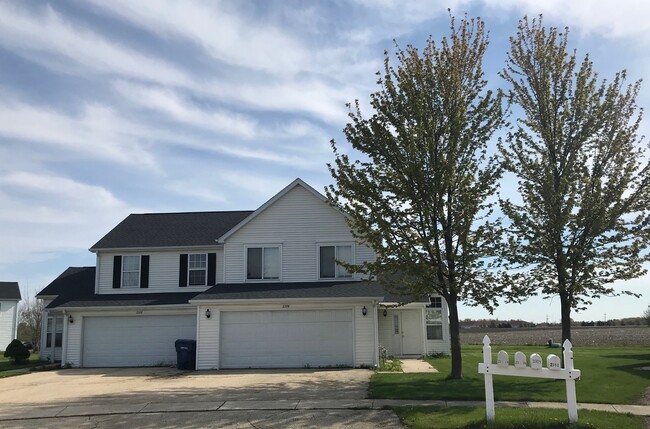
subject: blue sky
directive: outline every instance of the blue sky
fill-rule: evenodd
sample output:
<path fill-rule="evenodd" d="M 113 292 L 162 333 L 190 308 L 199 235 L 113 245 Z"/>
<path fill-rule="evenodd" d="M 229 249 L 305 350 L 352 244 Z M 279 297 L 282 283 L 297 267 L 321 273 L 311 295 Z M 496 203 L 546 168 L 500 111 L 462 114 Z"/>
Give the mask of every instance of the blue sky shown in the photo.
<path fill-rule="evenodd" d="M 492 37 L 484 68 L 492 88 L 503 84 L 496 74 L 504 64 L 507 41 L 521 16 L 544 13 L 546 24 L 572 28 L 571 42 L 582 54 L 589 52 L 600 75 L 610 78 L 617 69 L 628 68 L 630 79 L 646 78 L 650 63 L 650 5 L 635 1 L 544 0 L 423 1 L 369 0 L 318 2 L 292 1 L 234 2 L 93 0 L 45 2 L 0 2 L 0 264 L 0 280 L 19 281 L 24 293 L 35 294 L 68 266 L 94 265 L 94 255 L 86 250 L 129 213 L 150 212 L 255 209 L 297 176 L 321 191 L 331 180 L 324 163 L 333 159 L 328 140 L 333 138 L 345 146 L 341 130 L 347 121 L 345 103 L 359 99 L 364 107 L 375 88 L 375 72 L 381 68 L 384 50 L 398 44 L 421 46 L 430 34 L 437 40 L 448 33 L 448 6 L 455 15 L 482 16 Z M 573 318 L 583 320 L 640 315 L 650 302 L 650 292 L 645 298 L 604 298 Z M 495 317 L 559 321 L 559 300 L 531 298 L 526 304 L 501 306 Z M 641 292 L 648 289 L 649 276 L 616 286 Z M 463 308 L 460 318 L 489 316 L 481 309 Z M 644 88 L 638 101 L 641 108 L 650 106 L 649 91 Z M 503 183 L 505 193 L 513 183 Z"/>

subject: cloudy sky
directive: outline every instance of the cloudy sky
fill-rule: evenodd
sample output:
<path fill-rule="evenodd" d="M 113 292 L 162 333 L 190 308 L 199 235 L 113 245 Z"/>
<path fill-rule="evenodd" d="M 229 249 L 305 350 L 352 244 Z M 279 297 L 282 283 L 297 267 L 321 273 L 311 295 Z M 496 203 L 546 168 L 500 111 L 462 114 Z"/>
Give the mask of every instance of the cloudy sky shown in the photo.
<path fill-rule="evenodd" d="M 324 163 L 332 160 L 329 139 L 344 143 L 341 131 L 347 121 L 345 103 L 358 99 L 366 106 L 386 49 L 393 49 L 393 44 L 422 46 L 429 34 L 439 39 L 448 32 L 448 6 L 457 15 L 482 16 L 491 32 L 491 43 L 485 67 L 491 87 L 503 84 L 495 74 L 503 66 L 508 39 L 521 16 L 543 13 L 547 24 L 572 27 L 571 42 L 581 53 L 590 53 L 601 76 L 610 78 L 619 68 L 627 68 L 631 79 L 646 78 L 650 65 L 650 7 L 636 1 L 544 0 L 423 1 L 373 0 L 317 2 L 295 1 L 222 2 L 96 0 L 43 2 L 0 1 L 0 280 L 19 281 L 24 293 L 36 293 L 68 266 L 94 265 L 94 255 L 86 250 L 129 213 L 150 212 L 254 209 L 298 176 L 320 190 L 331 181 Z M 649 276 L 616 287 L 648 292 L 644 299 L 604 298 L 574 318 L 583 320 L 639 315 L 650 302 Z M 559 320 L 559 299 L 532 299 L 524 305 L 502 306 L 494 315 L 500 318 L 518 317 L 533 321 Z M 482 309 L 464 308 L 460 318 L 488 316 Z M 643 90 L 638 104 L 650 107 L 650 91 Z"/>

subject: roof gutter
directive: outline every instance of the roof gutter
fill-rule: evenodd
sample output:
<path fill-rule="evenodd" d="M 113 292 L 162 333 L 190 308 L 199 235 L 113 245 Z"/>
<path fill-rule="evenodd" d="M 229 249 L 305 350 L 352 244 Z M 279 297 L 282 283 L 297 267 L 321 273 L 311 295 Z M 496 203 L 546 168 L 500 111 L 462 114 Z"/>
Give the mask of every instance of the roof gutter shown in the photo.
<path fill-rule="evenodd" d="M 245 299 L 220 299 L 216 298 L 210 299 L 190 299 L 188 302 L 192 304 L 243 304 L 241 303 L 254 304 L 281 303 L 292 302 L 366 302 L 370 300 L 376 300 L 379 302 L 383 301 L 383 296 L 376 297 L 369 296 L 367 297 L 334 297 L 304 298 L 271 298 Z"/>

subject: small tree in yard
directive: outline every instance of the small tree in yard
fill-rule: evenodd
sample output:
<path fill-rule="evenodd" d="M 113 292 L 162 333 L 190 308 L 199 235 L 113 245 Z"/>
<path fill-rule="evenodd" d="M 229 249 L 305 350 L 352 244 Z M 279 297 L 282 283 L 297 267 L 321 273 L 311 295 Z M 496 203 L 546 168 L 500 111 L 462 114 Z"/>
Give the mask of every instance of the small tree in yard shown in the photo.
<path fill-rule="evenodd" d="M 647 307 L 643 314 L 643 318 L 648 326 L 650 326 L 650 306 Z"/>
<path fill-rule="evenodd" d="M 17 339 L 14 339 L 6 348 L 4 353 L 4 357 L 11 358 L 15 364 L 19 364 L 23 362 L 29 358 L 30 354 L 29 350 Z"/>
<path fill-rule="evenodd" d="M 641 82 L 625 85 L 625 71 L 616 74 L 611 82 L 599 80 L 587 55 L 579 65 L 575 52 L 567 51 L 567 32 L 561 34 L 556 28 L 544 29 L 541 17 L 530 22 L 525 18 L 520 21 L 516 37 L 511 37 L 511 47 L 502 77 L 511 85 L 509 100 L 521 109 L 522 115 L 516 130 L 510 133 L 502 149 L 505 169 L 517 175 L 522 205 L 503 200 L 500 207 L 511 221 L 508 260 L 524 271 L 511 276 L 522 293 L 531 294 L 538 290 L 547 295 L 559 295 L 561 306 L 562 340 L 571 338 L 571 310 L 581 309 L 603 294 L 617 294 L 611 285 L 614 281 L 635 278 L 644 274 L 643 262 L 648 261 L 650 206 L 650 169 L 647 149 L 640 145 L 636 134 L 642 118 L 635 103 Z M 629 291 L 618 292 L 633 295 Z"/>
<path fill-rule="evenodd" d="M 38 348 L 40 343 L 42 316 L 44 308 L 44 304 L 43 300 L 31 297 L 27 297 L 21 302 L 18 317 L 18 337 L 24 340 L 28 340 Z"/>
<path fill-rule="evenodd" d="M 492 255 L 490 245 L 494 240 L 495 227 L 486 220 L 492 208 L 487 201 L 496 191 L 501 172 L 495 161 L 486 159 L 487 145 L 494 131 L 502 125 L 501 99 L 485 89 L 482 62 L 488 43 L 483 21 L 463 19 L 458 27 L 452 17 L 450 38 L 442 38 L 440 45 L 429 39 L 422 53 L 412 46 L 397 50 L 398 67 L 394 69 L 386 52 L 383 75 L 378 72 L 380 89 L 371 95 L 372 116 L 365 119 L 357 102 L 349 114 L 351 122 L 343 130 L 352 147 L 366 156 L 368 161 L 351 161 L 347 154 L 340 152 L 335 141 L 331 143 L 336 157 L 335 166 L 327 164 L 336 183 L 326 189 L 329 201 L 350 215 L 348 221 L 354 236 L 375 249 L 376 261 L 348 269 L 395 281 L 392 287 L 419 297 L 434 292 L 444 297 L 449 309 L 452 363 L 451 378 L 462 378 L 462 365 L 459 332 L 458 301 L 465 301 L 490 307 L 494 305 L 497 292 L 489 281 L 487 258 Z"/>

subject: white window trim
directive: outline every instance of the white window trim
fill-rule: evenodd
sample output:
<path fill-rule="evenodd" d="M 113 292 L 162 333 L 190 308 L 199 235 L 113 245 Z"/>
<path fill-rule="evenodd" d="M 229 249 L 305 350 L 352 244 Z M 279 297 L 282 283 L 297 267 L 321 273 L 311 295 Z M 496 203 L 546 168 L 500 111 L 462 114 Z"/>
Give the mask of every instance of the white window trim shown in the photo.
<path fill-rule="evenodd" d="M 208 264 L 209 266 L 208 257 L 207 253 L 188 253 L 187 270 L 187 287 L 203 287 L 207 285 L 208 271 Z M 206 264 L 204 268 L 190 268 L 190 255 L 205 255 Z M 190 282 L 190 271 L 198 271 L 201 270 L 205 270 L 204 283 L 199 285 L 192 285 Z"/>
<path fill-rule="evenodd" d="M 426 341 L 444 342 L 445 338 L 444 331 L 444 312 L 442 306 L 442 301 L 440 307 L 425 307 L 425 330 L 424 334 L 425 334 Z M 441 338 L 437 339 L 429 339 L 427 326 L 441 326 Z M 430 322 L 427 318 L 427 312 L 440 311 L 441 318 L 440 322 Z"/>
<path fill-rule="evenodd" d="M 120 289 L 135 289 L 140 288 L 141 277 L 142 261 L 142 255 L 121 255 L 122 257 L 121 275 L 120 280 Z M 138 257 L 138 269 L 137 286 L 124 286 L 123 282 L 124 278 L 124 273 L 127 272 L 131 273 L 136 271 L 124 271 L 124 257 Z"/>
<path fill-rule="evenodd" d="M 282 244 L 278 243 L 261 243 L 259 244 L 248 244 L 244 246 L 244 259 L 243 276 L 244 282 L 251 283 L 258 283 L 281 282 L 283 275 L 283 259 Z M 279 275 L 277 279 L 248 279 L 247 273 L 248 269 L 248 248 L 278 248 L 279 254 Z M 263 259 L 262 261 L 262 268 L 263 266 Z M 262 251 L 262 255 L 265 253 Z M 264 273 L 261 274 L 264 276 Z"/>
<path fill-rule="evenodd" d="M 328 277 L 324 278 L 320 277 L 321 268 L 320 265 L 320 251 L 321 247 L 351 246 L 352 254 L 352 265 L 356 265 L 356 246 L 354 242 L 323 242 L 317 244 L 316 253 L 316 279 L 320 281 L 352 280 L 357 278 L 356 277 L 355 273 L 349 273 L 352 274 L 348 277 L 337 277 L 335 268 L 335 277 Z M 336 249 L 335 254 L 336 256 Z"/>

